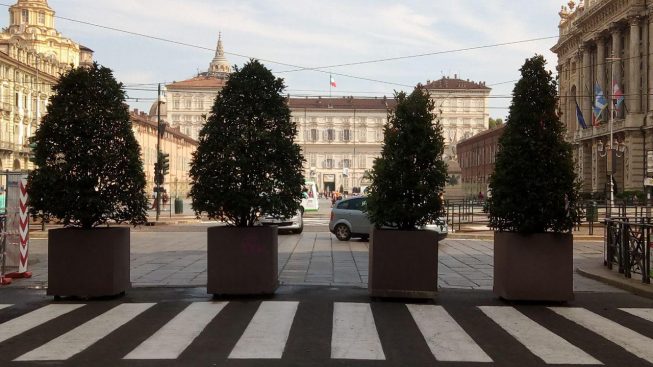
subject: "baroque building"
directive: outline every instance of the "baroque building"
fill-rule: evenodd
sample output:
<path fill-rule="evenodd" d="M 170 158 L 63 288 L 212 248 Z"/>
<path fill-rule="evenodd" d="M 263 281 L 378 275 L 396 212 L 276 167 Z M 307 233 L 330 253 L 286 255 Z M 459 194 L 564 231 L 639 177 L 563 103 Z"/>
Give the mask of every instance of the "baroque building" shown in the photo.
<path fill-rule="evenodd" d="M 491 88 L 487 87 L 484 82 L 476 82 L 459 79 L 457 74 L 454 78 L 444 77 L 436 81 L 427 81 L 425 86 L 436 106 L 436 112 L 441 123 L 445 142 L 445 159 L 457 159 L 456 145 L 458 141 L 468 138 L 488 129 L 489 115 L 487 103 Z"/>
<path fill-rule="evenodd" d="M 232 70 L 231 66 L 225 56 L 221 36 L 219 35 L 215 56 L 209 65 L 208 71 L 200 74 L 193 78 L 166 85 L 166 93 L 167 103 L 161 107 L 161 114 L 172 127 L 178 127 L 181 132 L 195 140 L 199 138 L 199 132 L 206 120 L 207 115 L 210 111 L 217 95 L 223 88 Z M 151 117 L 156 115 L 156 102 L 150 112 Z"/>
<path fill-rule="evenodd" d="M 0 169 L 21 170 L 33 168 L 29 158 L 28 138 L 33 135 L 46 109 L 47 102 L 52 93 L 52 86 L 57 82 L 59 75 L 73 66 L 77 66 L 92 63 L 93 51 L 63 36 L 55 29 L 54 18 L 55 13 L 48 5 L 46 0 L 20 0 L 9 8 L 10 24 L 0 32 Z"/>
<path fill-rule="evenodd" d="M 365 173 L 372 168 L 374 159 L 380 155 L 383 142 L 383 128 L 387 122 L 388 111 L 393 109 L 396 103 L 393 98 L 346 97 L 328 98 L 320 97 L 292 98 L 288 96 L 288 105 L 291 111 L 291 117 L 298 127 L 297 143 L 301 146 L 305 159 L 305 178 L 315 181 L 320 191 L 351 191 L 369 185 Z M 456 76 L 432 82 L 428 81 L 425 86 L 435 103 L 445 140 L 445 157 L 450 167 L 455 167 L 458 175 L 458 164 L 452 161 L 455 157 L 455 146 L 458 141 L 487 129 L 489 117 L 487 106 L 487 100 L 491 89 L 480 83 L 460 79 Z M 225 56 L 221 36 L 219 36 L 215 55 L 207 71 L 187 80 L 166 84 L 166 95 L 167 103 L 161 106 L 161 116 L 171 126 L 194 140 L 198 139 L 199 133 L 213 105 L 215 98 L 225 85 L 232 70 Z M 150 109 L 150 116 L 157 117 L 157 102 Z"/>
<path fill-rule="evenodd" d="M 320 191 L 341 191 L 352 192 L 355 187 L 360 188 L 369 185 L 365 173 L 373 167 L 374 159 L 380 155 L 383 142 L 383 128 L 387 122 L 388 111 L 396 106 L 395 99 L 350 97 L 330 98 L 314 97 L 316 98 L 288 98 L 288 104 L 291 110 L 292 118 L 298 128 L 298 135 L 296 142 L 301 146 L 305 161 L 305 177 L 315 181 Z"/>
<path fill-rule="evenodd" d="M 653 3 L 643 0 L 594 0 L 576 3 L 572 0 L 560 10 L 559 38 L 552 50 L 558 57 L 557 69 L 559 81 L 560 109 L 567 133 L 567 139 L 573 144 L 578 176 L 582 182 L 582 191 L 588 193 L 602 193 L 608 196 L 610 191 L 609 176 L 613 174 L 616 192 L 629 191 L 640 191 L 644 189 L 644 179 L 647 175 L 646 164 L 646 154 L 653 146 L 653 56 L 650 47 L 653 40 Z M 601 115 L 593 116 L 593 108 L 601 98 L 601 91 L 605 98 L 607 106 Z M 577 104 L 588 128 L 580 127 L 576 111 Z M 626 100 L 616 108 L 610 100 L 619 98 L 622 92 Z M 620 149 L 618 155 L 605 154 L 610 146 Z M 613 142 L 609 141 L 611 124 L 614 135 Z M 621 93 L 613 91 L 616 83 Z"/>

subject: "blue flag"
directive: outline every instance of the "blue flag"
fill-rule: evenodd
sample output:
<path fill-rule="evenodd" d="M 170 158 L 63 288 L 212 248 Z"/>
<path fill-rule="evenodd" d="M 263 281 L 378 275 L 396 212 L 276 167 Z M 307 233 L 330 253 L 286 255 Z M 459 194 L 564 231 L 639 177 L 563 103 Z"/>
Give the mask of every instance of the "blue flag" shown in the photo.
<path fill-rule="evenodd" d="M 577 102 L 576 103 L 576 114 L 577 120 L 579 124 L 583 129 L 587 129 L 588 127 L 585 121 L 580 108 Z"/>
<path fill-rule="evenodd" d="M 593 116 L 594 114 L 593 123 L 594 125 L 598 125 L 599 120 L 602 112 L 607 106 L 607 101 L 602 90 L 602 89 L 598 83 L 596 83 L 594 89 L 595 99 L 593 109 Z"/>

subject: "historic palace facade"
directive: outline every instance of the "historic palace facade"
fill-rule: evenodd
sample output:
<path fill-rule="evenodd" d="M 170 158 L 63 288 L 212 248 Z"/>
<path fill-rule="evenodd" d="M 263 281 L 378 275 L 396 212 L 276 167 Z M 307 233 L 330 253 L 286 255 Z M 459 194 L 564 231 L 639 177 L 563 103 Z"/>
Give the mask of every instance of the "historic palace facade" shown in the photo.
<path fill-rule="evenodd" d="M 52 94 L 52 86 L 57 82 L 59 75 L 71 67 L 92 63 L 93 54 L 91 50 L 62 36 L 54 27 L 54 12 L 48 5 L 46 0 L 20 0 L 9 8 L 10 25 L 0 33 L 0 170 L 17 170 L 32 169 L 32 164 L 29 160 L 28 138 L 33 135 L 45 112 L 48 99 Z"/>
<path fill-rule="evenodd" d="M 638 0 L 594 0 L 582 2 L 578 5 L 572 0 L 560 10 L 559 40 L 552 49 L 558 56 L 560 107 L 563 121 L 567 126 L 567 139 L 573 143 L 578 175 L 582 181 L 583 192 L 609 193 L 610 166 L 614 176 L 617 192 L 625 190 L 643 190 L 646 174 L 646 152 L 653 148 L 653 59 L 651 48 L 653 40 L 653 5 L 650 1 Z M 605 96 L 608 106 L 597 118 L 593 117 L 593 107 L 601 104 L 601 91 Z M 615 83 L 626 99 L 617 109 L 609 102 L 614 98 L 619 98 L 620 92 L 612 92 Z M 577 104 L 588 127 L 583 129 L 579 124 L 576 112 Z M 606 153 L 609 146 L 618 150 L 617 157 Z M 610 124 L 615 135 L 613 142 L 609 141 Z M 614 118 L 610 118 L 614 108 Z"/>
<path fill-rule="evenodd" d="M 166 85 L 166 95 L 167 103 L 161 107 L 162 117 L 173 127 L 178 127 L 181 132 L 195 140 L 199 138 L 199 132 L 204 124 L 218 93 L 222 90 L 231 71 L 231 67 L 225 56 L 220 34 L 218 41 L 215 55 L 209 66 L 208 71 L 186 80 L 176 82 Z M 151 116 L 156 116 L 156 102 L 150 112 Z"/>
<path fill-rule="evenodd" d="M 302 148 L 305 159 L 305 177 L 316 181 L 319 191 L 348 191 L 369 185 L 365 178 L 365 173 L 372 168 L 374 159 L 380 155 L 383 143 L 383 128 L 387 122 L 388 111 L 394 109 L 395 98 L 379 97 L 319 97 L 297 98 L 288 97 L 288 103 L 292 117 L 298 128 L 297 142 Z M 489 116 L 487 106 L 487 99 L 491 90 L 482 83 L 459 79 L 455 76 L 426 82 L 425 87 L 434 101 L 445 139 L 445 160 L 456 160 L 455 146 L 457 142 L 487 129 Z M 225 56 L 221 35 L 218 40 L 216 51 L 207 71 L 192 78 L 166 85 L 166 103 L 161 105 L 161 117 L 173 128 L 195 140 L 199 138 L 199 132 L 210 112 L 216 97 L 226 83 L 232 70 Z M 157 117 L 157 102 L 150 109 L 150 117 Z"/>
<path fill-rule="evenodd" d="M 440 122 L 442 126 L 445 143 L 445 152 L 446 158 L 457 159 L 456 144 L 460 141 L 471 137 L 488 129 L 489 120 L 488 103 L 487 103 L 491 88 L 487 87 L 484 82 L 477 82 L 459 79 L 455 74 L 454 78 L 444 77 L 436 81 L 427 81 L 425 87 L 434 101 Z"/>

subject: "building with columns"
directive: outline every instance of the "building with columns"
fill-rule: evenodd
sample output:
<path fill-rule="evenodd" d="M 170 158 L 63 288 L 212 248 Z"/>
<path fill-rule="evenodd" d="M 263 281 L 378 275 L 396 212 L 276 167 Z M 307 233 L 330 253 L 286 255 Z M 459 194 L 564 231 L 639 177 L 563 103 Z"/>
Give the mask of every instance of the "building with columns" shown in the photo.
<path fill-rule="evenodd" d="M 52 93 L 52 86 L 57 82 L 59 75 L 71 67 L 92 63 L 93 51 L 64 37 L 55 29 L 54 18 L 55 13 L 49 6 L 46 0 L 19 0 L 9 8 L 10 24 L 0 34 L 0 169 L 18 170 L 31 169 L 33 164 L 29 160 L 28 138 L 32 136 L 46 111 L 47 102 Z"/>
<path fill-rule="evenodd" d="M 653 149 L 653 56 L 650 48 L 653 40 L 653 2 L 642 0 L 594 0 L 576 3 L 572 0 L 560 10 L 559 40 L 552 49 L 558 56 L 557 68 L 559 79 L 560 110 L 567 129 L 567 139 L 573 143 L 578 175 L 582 182 L 582 192 L 610 194 L 609 169 L 612 166 L 617 192 L 644 190 L 644 179 L 646 175 L 646 152 Z M 615 110 L 610 102 L 605 111 L 594 122 L 592 110 L 595 98 L 595 86 L 599 85 L 609 102 L 613 96 L 612 82 L 618 84 L 625 97 L 625 103 Z M 582 112 L 588 128 L 581 128 L 576 117 L 576 103 Z M 610 144 L 623 150 L 617 158 L 605 153 Z M 613 142 L 609 141 L 610 124 L 615 135 Z M 609 116 L 614 112 L 613 124 Z"/>

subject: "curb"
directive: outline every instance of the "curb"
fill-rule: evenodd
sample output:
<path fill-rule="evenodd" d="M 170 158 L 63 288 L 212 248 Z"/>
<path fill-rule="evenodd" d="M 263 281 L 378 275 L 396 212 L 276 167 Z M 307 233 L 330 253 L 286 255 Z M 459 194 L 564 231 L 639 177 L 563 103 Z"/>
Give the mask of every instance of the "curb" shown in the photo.
<path fill-rule="evenodd" d="M 586 268 L 581 268 L 579 267 L 575 269 L 577 273 L 583 276 L 615 287 L 645 298 L 653 299 L 653 286 L 645 284 L 640 281 L 630 278 L 618 278 L 610 271 L 606 269 L 601 269 L 601 271 L 593 271 Z M 602 274 L 600 273 L 610 272 L 610 276 Z"/>

